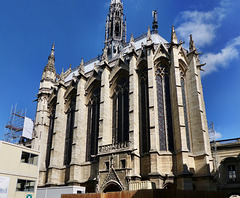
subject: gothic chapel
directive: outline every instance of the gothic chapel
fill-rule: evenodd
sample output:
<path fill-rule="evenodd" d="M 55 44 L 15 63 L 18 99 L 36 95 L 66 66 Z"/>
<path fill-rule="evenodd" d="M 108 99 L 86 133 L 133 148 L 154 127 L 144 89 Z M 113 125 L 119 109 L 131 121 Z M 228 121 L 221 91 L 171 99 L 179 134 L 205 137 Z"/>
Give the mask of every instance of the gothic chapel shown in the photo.
<path fill-rule="evenodd" d="M 212 170 L 213 170 L 204 100 L 200 74 L 202 64 L 200 64 L 199 57 L 191 35 L 188 51 L 182 47 L 182 41 L 178 42 L 174 27 L 172 27 L 171 42 L 166 41 L 158 33 L 157 15 L 155 11 L 152 30 L 148 29 L 147 33 L 135 39 L 132 34 L 130 41 L 126 42 L 126 23 L 123 13 L 123 5 L 121 0 L 111 0 L 109 12 L 107 16 L 103 55 L 87 62 L 82 62 L 77 68 L 68 70 L 58 75 L 55 69 L 54 44 L 43 72 L 37 99 L 37 107 L 32 144 L 32 148 L 39 150 L 41 154 L 38 187 L 63 186 L 85 186 L 87 192 L 102 192 L 128 190 L 134 190 L 146 188 L 173 188 L 189 190 L 213 190 Z"/>

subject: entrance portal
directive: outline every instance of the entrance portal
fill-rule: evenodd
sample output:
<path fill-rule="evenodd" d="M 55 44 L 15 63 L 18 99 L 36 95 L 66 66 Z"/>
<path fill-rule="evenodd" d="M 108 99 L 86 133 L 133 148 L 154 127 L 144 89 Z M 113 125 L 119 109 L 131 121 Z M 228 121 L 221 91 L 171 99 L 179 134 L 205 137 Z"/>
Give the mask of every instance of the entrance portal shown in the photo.
<path fill-rule="evenodd" d="M 111 184 L 107 185 L 103 191 L 104 193 L 108 192 L 112 192 L 121 191 L 122 189 L 118 184 L 114 183 L 109 183 Z"/>

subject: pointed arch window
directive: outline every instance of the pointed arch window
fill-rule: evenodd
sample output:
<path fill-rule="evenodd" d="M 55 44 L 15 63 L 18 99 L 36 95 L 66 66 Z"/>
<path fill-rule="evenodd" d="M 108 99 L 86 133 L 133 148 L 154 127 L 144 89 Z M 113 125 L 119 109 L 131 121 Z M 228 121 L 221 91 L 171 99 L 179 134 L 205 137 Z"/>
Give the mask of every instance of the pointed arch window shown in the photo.
<path fill-rule="evenodd" d="M 120 27 L 118 21 L 115 26 L 115 35 L 118 37 L 120 34 Z"/>
<path fill-rule="evenodd" d="M 186 97 L 185 82 L 185 74 L 184 76 L 183 71 L 180 72 L 181 81 L 182 97 L 183 103 L 184 117 L 185 123 L 186 133 L 187 147 L 190 152 L 191 150 L 190 140 L 189 129 L 188 117 L 187 108 Z"/>
<path fill-rule="evenodd" d="M 117 80 L 115 91 L 114 89 L 113 102 L 113 133 L 112 135 L 113 139 L 113 143 L 121 143 L 129 141 L 129 82 L 128 77 L 123 77 Z"/>
<path fill-rule="evenodd" d="M 87 130 L 87 135 L 86 154 L 86 161 L 91 161 L 95 158 L 92 156 L 97 154 L 98 145 L 99 127 L 100 106 L 100 87 L 97 87 L 99 88 L 95 88 L 92 92 L 92 95 L 90 100 L 88 104 L 88 111 Z"/>
<path fill-rule="evenodd" d="M 45 164 L 47 169 L 49 167 L 50 163 L 51 151 L 52 143 L 54 128 L 55 115 L 56 105 L 56 101 L 53 105 L 53 107 L 51 111 L 51 115 L 49 117 L 50 121 L 49 119 L 49 126 L 48 137 L 47 144 L 46 159 Z"/>
<path fill-rule="evenodd" d="M 64 165 L 69 165 L 71 161 L 72 148 L 73 138 L 74 122 L 75 118 L 76 100 L 76 95 L 75 95 L 69 100 L 71 100 L 67 113 L 67 125 L 66 132 L 65 143 L 64 160 Z"/>
<path fill-rule="evenodd" d="M 159 138 L 160 150 L 163 151 L 170 150 L 170 151 L 174 150 L 173 139 L 172 115 L 171 111 L 171 107 L 170 86 L 170 72 L 169 67 L 164 65 L 159 65 L 156 71 L 156 79 L 157 93 L 158 113 Z"/>
<path fill-rule="evenodd" d="M 140 93 L 139 98 L 140 105 L 139 106 L 140 120 L 139 118 L 140 124 L 140 152 L 143 154 L 149 152 L 150 148 L 150 132 L 149 109 L 149 103 L 148 84 L 148 74 L 147 65 L 143 65 L 140 67 L 139 74 L 139 89 Z"/>

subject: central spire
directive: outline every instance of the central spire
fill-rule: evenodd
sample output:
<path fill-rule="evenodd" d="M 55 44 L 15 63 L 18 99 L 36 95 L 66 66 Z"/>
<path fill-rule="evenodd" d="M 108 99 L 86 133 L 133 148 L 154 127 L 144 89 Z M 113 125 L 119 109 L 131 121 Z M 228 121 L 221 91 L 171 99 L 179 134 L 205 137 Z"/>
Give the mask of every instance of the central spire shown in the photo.
<path fill-rule="evenodd" d="M 111 4 L 121 3 L 121 0 L 111 0 Z"/>
<path fill-rule="evenodd" d="M 124 21 L 123 6 L 121 0 L 111 0 L 109 11 L 106 22 L 105 39 L 105 46 L 108 50 L 108 56 L 109 58 L 113 58 L 117 56 L 120 53 L 124 43 L 126 42 L 126 18 Z"/>

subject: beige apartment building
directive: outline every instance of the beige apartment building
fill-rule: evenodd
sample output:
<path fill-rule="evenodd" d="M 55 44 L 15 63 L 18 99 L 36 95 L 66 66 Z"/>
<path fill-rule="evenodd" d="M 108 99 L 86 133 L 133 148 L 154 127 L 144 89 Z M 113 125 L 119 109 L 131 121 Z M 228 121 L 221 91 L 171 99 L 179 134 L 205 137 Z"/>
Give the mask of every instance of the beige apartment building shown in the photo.
<path fill-rule="evenodd" d="M 135 38 L 132 34 L 129 43 L 126 38 L 126 23 L 123 12 L 123 3 L 119 0 L 111 0 L 109 11 L 106 22 L 104 49 L 102 55 L 87 62 L 82 61 L 78 67 L 69 69 L 61 74 L 56 74 L 54 44 L 43 72 L 37 99 L 37 107 L 32 144 L 32 148 L 41 152 L 38 187 L 77 186 L 86 186 L 86 192 L 103 192 L 147 188 L 173 188 L 189 190 L 214 190 L 213 179 L 213 164 L 209 140 L 208 129 L 201 79 L 201 71 L 204 64 L 200 64 L 199 55 L 191 35 L 188 50 L 182 46 L 183 42 L 179 41 L 173 26 L 171 32 L 171 40 L 167 41 L 158 34 L 157 12 L 154 12 L 152 30 L 146 27 L 147 33 Z"/>
<path fill-rule="evenodd" d="M 216 173 L 215 180 L 216 178 L 217 190 L 220 191 L 225 192 L 230 195 L 239 195 L 240 198 L 240 138 L 235 138 L 233 139 L 228 139 L 215 141 L 211 142 L 212 151 L 214 162 L 214 166 Z"/>
<path fill-rule="evenodd" d="M 39 156 L 39 152 L 35 150 L 29 148 L 6 142 L 0 141 L 0 160 L 1 158 L 0 165 L 0 198 L 35 198 L 37 185 L 38 174 L 39 170 L 38 168 Z"/>

